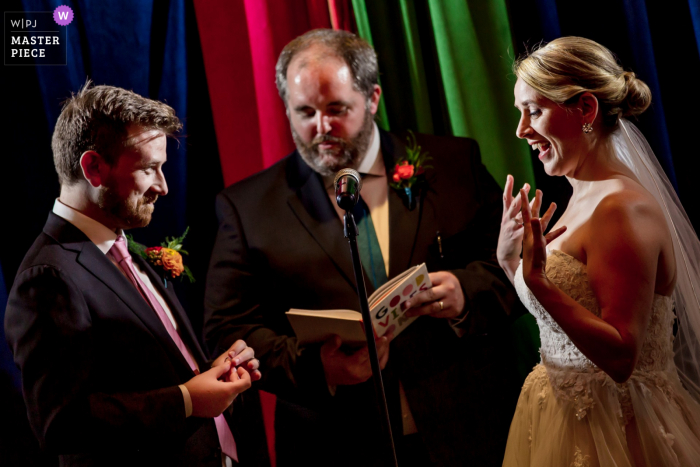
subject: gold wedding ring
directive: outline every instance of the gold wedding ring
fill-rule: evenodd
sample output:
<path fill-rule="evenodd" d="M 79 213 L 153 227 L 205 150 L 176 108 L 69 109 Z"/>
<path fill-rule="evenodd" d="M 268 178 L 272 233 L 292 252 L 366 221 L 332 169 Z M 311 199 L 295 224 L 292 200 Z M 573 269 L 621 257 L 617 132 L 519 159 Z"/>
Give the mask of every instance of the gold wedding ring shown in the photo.
<path fill-rule="evenodd" d="M 440 311 L 443 311 L 444 307 L 444 305 L 443 301 L 440 301 L 438 302 L 440 306 Z"/>

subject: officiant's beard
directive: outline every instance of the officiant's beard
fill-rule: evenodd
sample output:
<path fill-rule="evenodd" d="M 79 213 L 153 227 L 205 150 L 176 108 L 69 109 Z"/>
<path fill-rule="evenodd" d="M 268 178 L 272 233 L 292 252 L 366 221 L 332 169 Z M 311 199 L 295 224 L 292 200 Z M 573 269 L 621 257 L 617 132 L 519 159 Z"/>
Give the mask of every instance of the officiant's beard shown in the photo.
<path fill-rule="evenodd" d="M 120 221 L 121 227 L 125 229 L 130 228 L 145 227 L 150 223 L 154 209 L 154 204 L 158 197 L 158 194 L 146 193 L 138 198 L 130 197 L 125 199 L 119 194 L 115 188 L 103 185 L 100 188 L 97 202 L 100 209 L 104 212 L 108 213 L 111 217 Z"/>
<path fill-rule="evenodd" d="M 373 115 L 367 108 L 361 129 L 356 136 L 348 140 L 328 135 L 318 135 L 309 143 L 305 143 L 291 124 L 291 131 L 295 144 L 303 160 L 315 171 L 323 176 L 331 176 L 340 170 L 346 168 L 353 168 L 357 169 L 362 161 L 371 141 L 373 129 Z M 319 145 L 325 142 L 335 142 L 339 145 L 332 150 L 320 150 Z"/>

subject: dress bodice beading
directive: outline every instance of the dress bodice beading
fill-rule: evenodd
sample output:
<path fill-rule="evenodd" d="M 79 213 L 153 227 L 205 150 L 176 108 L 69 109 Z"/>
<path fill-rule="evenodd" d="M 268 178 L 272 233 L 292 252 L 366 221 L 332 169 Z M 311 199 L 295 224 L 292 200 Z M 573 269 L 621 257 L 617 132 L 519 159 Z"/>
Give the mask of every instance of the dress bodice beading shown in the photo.
<path fill-rule="evenodd" d="M 585 370 L 596 366 L 584 356 L 554 320 L 544 309 L 524 283 L 521 267 L 519 268 L 515 280 L 517 290 L 521 300 L 536 319 L 540 329 L 542 361 L 547 367 Z M 664 370 L 673 364 L 673 326 L 675 318 L 672 309 L 672 298 L 655 294 L 651 318 L 636 370 Z M 555 285 L 585 308 L 597 316 L 601 316 L 601 311 L 589 282 L 585 265 L 576 259 L 558 250 L 553 250 L 548 257 L 546 271 L 547 276 Z"/>
<path fill-rule="evenodd" d="M 537 300 L 527 287 L 522 277 L 522 264 L 515 274 L 515 286 L 521 300 L 535 318 L 540 330 L 541 346 L 540 353 L 545 372 L 540 368 L 540 379 L 547 375 L 556 397 L 572 401 L 577 407 L 577 418 L 582 419 L 593 404 L 589 394 L 595 385 L 613 386 L 617 384 L 581 352 L 562 329 Z M 671 400 L 675 399 L 670 381 L 678 379 L 673 360 L 673 326 L 675 318 L 672 298 L 655 294 L 649 324 L 638 362 L 630 380 L 638 382 L 642 388 L 652 384 L 667 394 Z M 546 270 L 547 277 L 560 289 L 596 316 L 601 316 L 601 311 L 588 279 L 586 265 L 569 255 L 558 250 L 552 250 L 548 256 Z M 623 418 L 629 420 L 631 414 L 625 401 L 627 390 L 626 383 L 617 385 Z M 538 378 L 529 378 L 525 384 L 537 384 Z"/>

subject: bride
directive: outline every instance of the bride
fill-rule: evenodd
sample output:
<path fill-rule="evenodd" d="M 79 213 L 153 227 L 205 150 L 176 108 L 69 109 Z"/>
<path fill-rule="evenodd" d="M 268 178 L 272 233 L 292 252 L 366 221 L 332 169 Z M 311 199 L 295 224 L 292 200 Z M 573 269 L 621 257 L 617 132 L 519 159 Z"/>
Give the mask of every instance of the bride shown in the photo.
<path fill-rule="evenodd" d="M 700 466 L 700 243 L 672 188 L 643 136 L 625 117 L 641 114 L 651 103 L 649 88 L 631 72 L 624 71 L 608 49 L 586 38 L 563 37 L 548 44 L 516 63 L 515 107 L 522 113 L 516 134 L 539 151 L 539 158 L 549 176 L 566 176 L 574 190 L 567 208 L 551 232 L 544 235 L 555 208 L 554 204 L 540 217 L 541 191 L 529 202 L 527 185 L 513 198 L 514 179 L 508 175 L 504 195 L 504 210 L 498 248 L 498 259 L 540 327 L 542 359 L 525 381 L 512 422 L 503 466 L 592 466 Z"/>

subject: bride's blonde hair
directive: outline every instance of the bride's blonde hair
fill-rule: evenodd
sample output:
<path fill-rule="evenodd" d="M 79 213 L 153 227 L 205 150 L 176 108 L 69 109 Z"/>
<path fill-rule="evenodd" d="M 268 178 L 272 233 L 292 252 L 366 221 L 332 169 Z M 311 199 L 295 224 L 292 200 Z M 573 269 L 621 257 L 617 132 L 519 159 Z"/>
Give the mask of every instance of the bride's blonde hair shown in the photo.
<path fill-rule="evenodd" d="M 651 102 L 651 94 L 647 85 L 630 71 L 625 71 L 618 63 L 615 56 L 605 47 L 591 40 L 580 37 L 570 36 L 556 39 L 544 46 L 537 48 L 515 62 L 513 68 L 515 74 L 542 95 L 559 104 L 566 104 L 584 92 L 590 92 L 596 96 L 599 102 L 603 124 L 609 127 L 616 127 L 619 118 L 639 115 L 647 109 Z"/>

